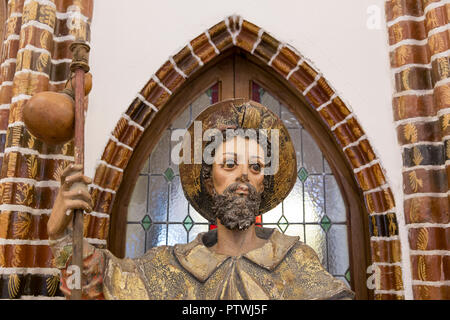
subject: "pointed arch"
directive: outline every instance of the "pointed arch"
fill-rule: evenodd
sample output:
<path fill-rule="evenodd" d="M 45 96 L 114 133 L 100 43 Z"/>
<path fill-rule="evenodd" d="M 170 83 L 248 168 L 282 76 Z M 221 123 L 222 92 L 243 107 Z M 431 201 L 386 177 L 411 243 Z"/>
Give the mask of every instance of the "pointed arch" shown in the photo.
<path fill-rule="evenodd" d="M 238 16 L 231 16 L 207 30 L 191 41 L 175 55 L 169 58 L 150 79 L 121 117 L 111 135 L 96 169 L 91 191 L 94 201 L 94 212 L 86 215 L 85 226 L 85 236 L 98 239 L 98 243 L 106 245 L 112 209 L 127 167 L 136 147 L 147 130 L 157 133 L 164 129 L 164 124 L 155 120 L 163 110 L 172 116 L 180 110 L 167 110 L 169 103 L 190 79 L 202 72 L 208 64 L 220 58 L 226 52 L 235 46 L 269 69 L 281 79 L 305 101 L 316 115 L 323 122 L 328 133 L 334 138 L 336 146 L 341 150 L 356 185 L 364 206 L 369 226 L 371 254 L 371 261 L 381 275 L 382 287 L 375 290 L 376 298 L 404 298 L 403 290 L 400 247 L 394 197 L 386 178 L 381 163 L 351 108 L 347 106 L 321 73 L 310 62 L 291 46 L 279 41 L 262 29 Z"/>

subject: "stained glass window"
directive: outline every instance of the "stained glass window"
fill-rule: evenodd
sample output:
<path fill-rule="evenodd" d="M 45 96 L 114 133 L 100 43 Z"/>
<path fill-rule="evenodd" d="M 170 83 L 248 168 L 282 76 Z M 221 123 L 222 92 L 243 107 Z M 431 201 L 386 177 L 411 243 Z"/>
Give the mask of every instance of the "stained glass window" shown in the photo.
<path fill-rule="evenodd" d="M 298 177 L 295 186 L 287 198 L 275 208 L 259 217 L 257 223 L 265 227 L 276 228 L 285 234 L 300 236 L 300 240 L 311 246 L 317 253 L 324 267 L 332 274 L 349 284 L 350 280 L 346 209 L 339 188 L 324 156 L 311 136 L 301 125 L 293 114 L 268 92 L 254 82 L 252 88 L 252 99 L 265 105 L 281 118 L 288 129 L 296 149 Z M 140 174 L 129 205 L 126 242 L 126 256 L 132 258 L 142 256 L 150 247 L 191 242 L 199 233 L 208 231 L 211 227 L 205 219 L 188 204 L 182 190 L 178 168 L 171 160 L 171 148 L 176 142 L 169 141 L 173 130 L 186 129 L 205 108 L 218 101 L 218 85 L 214 85 L 191 104 L 185 110 L 164 133 Z"/>

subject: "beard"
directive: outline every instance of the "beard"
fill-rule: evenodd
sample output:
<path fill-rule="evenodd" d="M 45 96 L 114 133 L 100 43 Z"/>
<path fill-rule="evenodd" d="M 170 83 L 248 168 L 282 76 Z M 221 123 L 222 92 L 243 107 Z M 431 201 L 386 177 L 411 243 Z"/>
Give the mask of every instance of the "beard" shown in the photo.
<path fill-rule="evenodd" d="M 220 219 L 221 224 L 230 230 L 245 230 L 255 223 L 255 219 L 259 214 L 262 193 L 257 192 L 255 187 L 248 183 L 236 182 L 227 187 L 225 191 L 220 195 L 215 193 L 213 196 L 213 205 L 212 209 L 215 213 L 215 217 Z M 235 192 L 241 184 L 245 184 L 248 188 L 248 195 L 237 195 Z"/>

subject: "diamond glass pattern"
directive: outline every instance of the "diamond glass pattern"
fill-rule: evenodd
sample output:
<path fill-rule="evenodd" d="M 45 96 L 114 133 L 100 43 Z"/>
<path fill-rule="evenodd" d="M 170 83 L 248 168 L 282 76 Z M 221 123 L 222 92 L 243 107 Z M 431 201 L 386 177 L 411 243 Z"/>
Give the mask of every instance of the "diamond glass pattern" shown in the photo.
<path fill-rule="evenodd" d="M 347 280 L 350 284 L 351 279 L 351 275 L 350 270 L 347 270 L 345 274 L 346 281 Z"/>
<path fill-rule="evenodd" d="M 183 225 L 187 232 L 188 230 L 188 232 L 192 229 L 193 225 L 193 221 L 189 215 L 183 220 Z"/>
<path fill-rule="evenodd" d="M 288 227 L 289 226 L 289 222 L 287 220 L 283 215 L 278 222 L 277 224 L 280 230 L 284 233 Z"/>
<path fill-rule="evenodd" d="M 149 229 L 152 223 L 152 221 L 150 217 L 151 216 L 145 215 L 145 217 L 143 218 L 141 222 L 142 226 L 146 232 Z"/>
<path fill-rule="evenodd" d="M 308 176 L 308 174 L 307 170 L 303 167 L 299 170 L 298 175 L 298 176 L 303 183 L 307 180 Z"/>
<path fill-rule="evenodd" d="M 331 222 L 329 218 L 325 215 L 322 219 L 320 223 L 321 226 L 325 232 L 329 232 L 327 231 L 329 230 L 331 226 Z"/>
<path fill-rule="evenodd" d="M 169 167 L 169 169 L 168 167 L 164 173 L 164 175 L 168 182 L 171 182 L 173 179 L 175 175 L 173 169 Z"/>

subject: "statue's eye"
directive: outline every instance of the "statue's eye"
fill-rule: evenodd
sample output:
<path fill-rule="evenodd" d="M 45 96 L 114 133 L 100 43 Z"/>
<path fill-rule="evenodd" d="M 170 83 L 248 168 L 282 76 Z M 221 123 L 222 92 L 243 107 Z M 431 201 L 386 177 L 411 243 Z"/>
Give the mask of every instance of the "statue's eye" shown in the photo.
<path fill-rule="evenodd" d="M 261 165 L 257 163 L 255 164 L 251 164 L 250 169 L 251 167 L 251 170 L 257 173 L 261 172 Z"/>
<path fill-rule="evenodd" d="M 225 168 L 230 169 L 234 168 L 236 165 L 235 161 L 233 160 L 226 160 L 226 161 L 224 165 Z"/>

